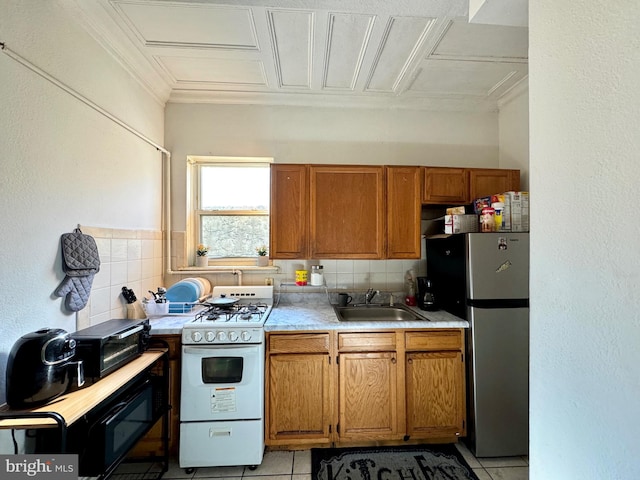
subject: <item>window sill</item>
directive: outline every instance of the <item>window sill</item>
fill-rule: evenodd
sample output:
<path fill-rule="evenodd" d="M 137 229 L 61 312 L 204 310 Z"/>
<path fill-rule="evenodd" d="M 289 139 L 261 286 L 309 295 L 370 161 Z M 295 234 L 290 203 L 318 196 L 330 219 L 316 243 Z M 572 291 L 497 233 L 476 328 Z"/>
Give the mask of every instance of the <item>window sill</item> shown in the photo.
<path fill-rule="evenodd" d="M 259 267 L 255 265 L 228 265 L 224 266 L 220 265 L 210 265 L 204 267 L 192 266 L 182 267 L 175 270 L 178 271 L 205 271 L 213 273 L 217 271 L 226 272 L 233 270 L 252 271 L 275 272 L 279 271 L 280 267 L 273 265 L 263 267 Z"/>

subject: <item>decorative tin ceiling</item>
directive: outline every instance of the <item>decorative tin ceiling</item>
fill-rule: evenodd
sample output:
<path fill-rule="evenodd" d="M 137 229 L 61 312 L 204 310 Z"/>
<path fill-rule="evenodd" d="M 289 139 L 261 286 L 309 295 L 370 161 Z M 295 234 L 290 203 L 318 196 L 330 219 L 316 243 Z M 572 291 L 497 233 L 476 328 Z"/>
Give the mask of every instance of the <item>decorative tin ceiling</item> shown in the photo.
<path fill-rule="evenodd" d="M 468 0 L 353 0 L 349 1 L 275 0 L 216 1 L 114 0 L 70 0 L 74 13 L 83 26 L 125 65 L 160 101 L 408 108 L 422 109 L 495 110 L 499 98 L 520 82 L 527 74 L 528 29 L 524 27 L 468 23 Z"/>

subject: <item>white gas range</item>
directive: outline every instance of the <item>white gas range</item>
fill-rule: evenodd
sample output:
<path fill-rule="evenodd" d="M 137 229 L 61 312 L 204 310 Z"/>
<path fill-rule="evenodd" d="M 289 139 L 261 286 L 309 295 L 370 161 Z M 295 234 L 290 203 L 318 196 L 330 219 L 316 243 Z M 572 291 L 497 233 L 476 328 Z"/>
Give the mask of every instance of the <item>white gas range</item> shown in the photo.
<path fill-rule="evenodd" d="M 211 298 L 193 320 L 184 325 L 182 335 L 182 367 L 179 463 L 182 468 L 246 465 L 253 468 L 262 462 L 264 447 L 264 368 L 265 346 L 264 326 L 273 305 L 273 286 L 246 286 L 228 287 L 214 287 Z"/>

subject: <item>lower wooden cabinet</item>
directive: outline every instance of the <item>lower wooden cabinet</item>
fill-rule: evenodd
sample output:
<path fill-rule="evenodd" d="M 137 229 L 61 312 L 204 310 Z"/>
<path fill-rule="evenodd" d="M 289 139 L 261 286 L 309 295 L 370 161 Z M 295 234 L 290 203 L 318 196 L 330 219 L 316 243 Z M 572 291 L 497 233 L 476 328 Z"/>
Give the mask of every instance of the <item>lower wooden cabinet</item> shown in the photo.
<path fill-rule="evenodd" d="M 356 445 L 377 442 L 397 444 L 415 440 L 455 441 L 458 437 L 466 435 L 466 419 L 464 361 L 464 329 L 401 330 L 369 331 L 329 331 L 318 333 L 269 333 L 267 346 L 266 445 L 292 448 L 320 444 Z"/>
<path fill-rule="evenodd" d="M 405 332 L 406 365 L 405 370 L 406 383 L 407 435 L 413 439 L 425 439 L 439 437 L 466 436 L 466 411 L 465 366 L 463 354 L 464 342 L 464 330 L 434 330 L 433 331 Z"/>
<path fill-rule="evenodd" d="M 396 352 L 376 352 L 374 353 L 339 353 L 339 421 L 337 432 L 340 441 L 357 440 L 384 440 L 397 438 L 398 432 L 398 415 L 397 382 L 398 374 Z"/>
<path fill-rule="evenodd" d="M 287 445 L 326 444 L 330 442 L 331 410 L 330 381 L 329 333 L 311 334 L 274 334 L 268 336 L 268 347 L 266 373 L 266 382 L 267 394 L 265 400 L 266 423 L 265 440 L 268 445 Z"/>
<path fill-rule="evenodd" d="M 463 385 L 464 365 L 461 352 L 429 352 L 415 353 L 406 354 L 407 433 L 410 438 L 424 438 L 458 436 L 462 436 L 465 430 L 464 419 L 464 392 Z"/>
<path fill-rule="evenodd" d="M 179 444 L 180 383 L 181 379 L 181 335 L 152 335 L 152 341 L 158 340 L 167 344 L 169 351 L 169 402 L 170 406 L 168 440 L 170 456 L 177 456 Z M 157 422 L 154 426 L 135 446 L 129 454 L 130 458 L 142 458 L 152 456 L 159 456 L 163 455 L 162 431 L 162 422 Z"/>

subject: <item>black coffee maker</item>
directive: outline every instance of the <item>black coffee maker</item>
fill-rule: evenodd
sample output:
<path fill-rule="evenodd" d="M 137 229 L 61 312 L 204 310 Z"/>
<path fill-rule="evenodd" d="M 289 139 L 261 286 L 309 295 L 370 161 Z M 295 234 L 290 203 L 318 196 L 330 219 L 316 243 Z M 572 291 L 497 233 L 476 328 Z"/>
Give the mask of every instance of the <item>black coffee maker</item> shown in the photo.
<path fill-rule="evenodd" d="M 427 277 L 417 277 L 418 299 L 418 307 L 423 310 L 428 311 L 433 311 L 439 309 L 437 305 L 433 284 L 432 280 Z"/>

